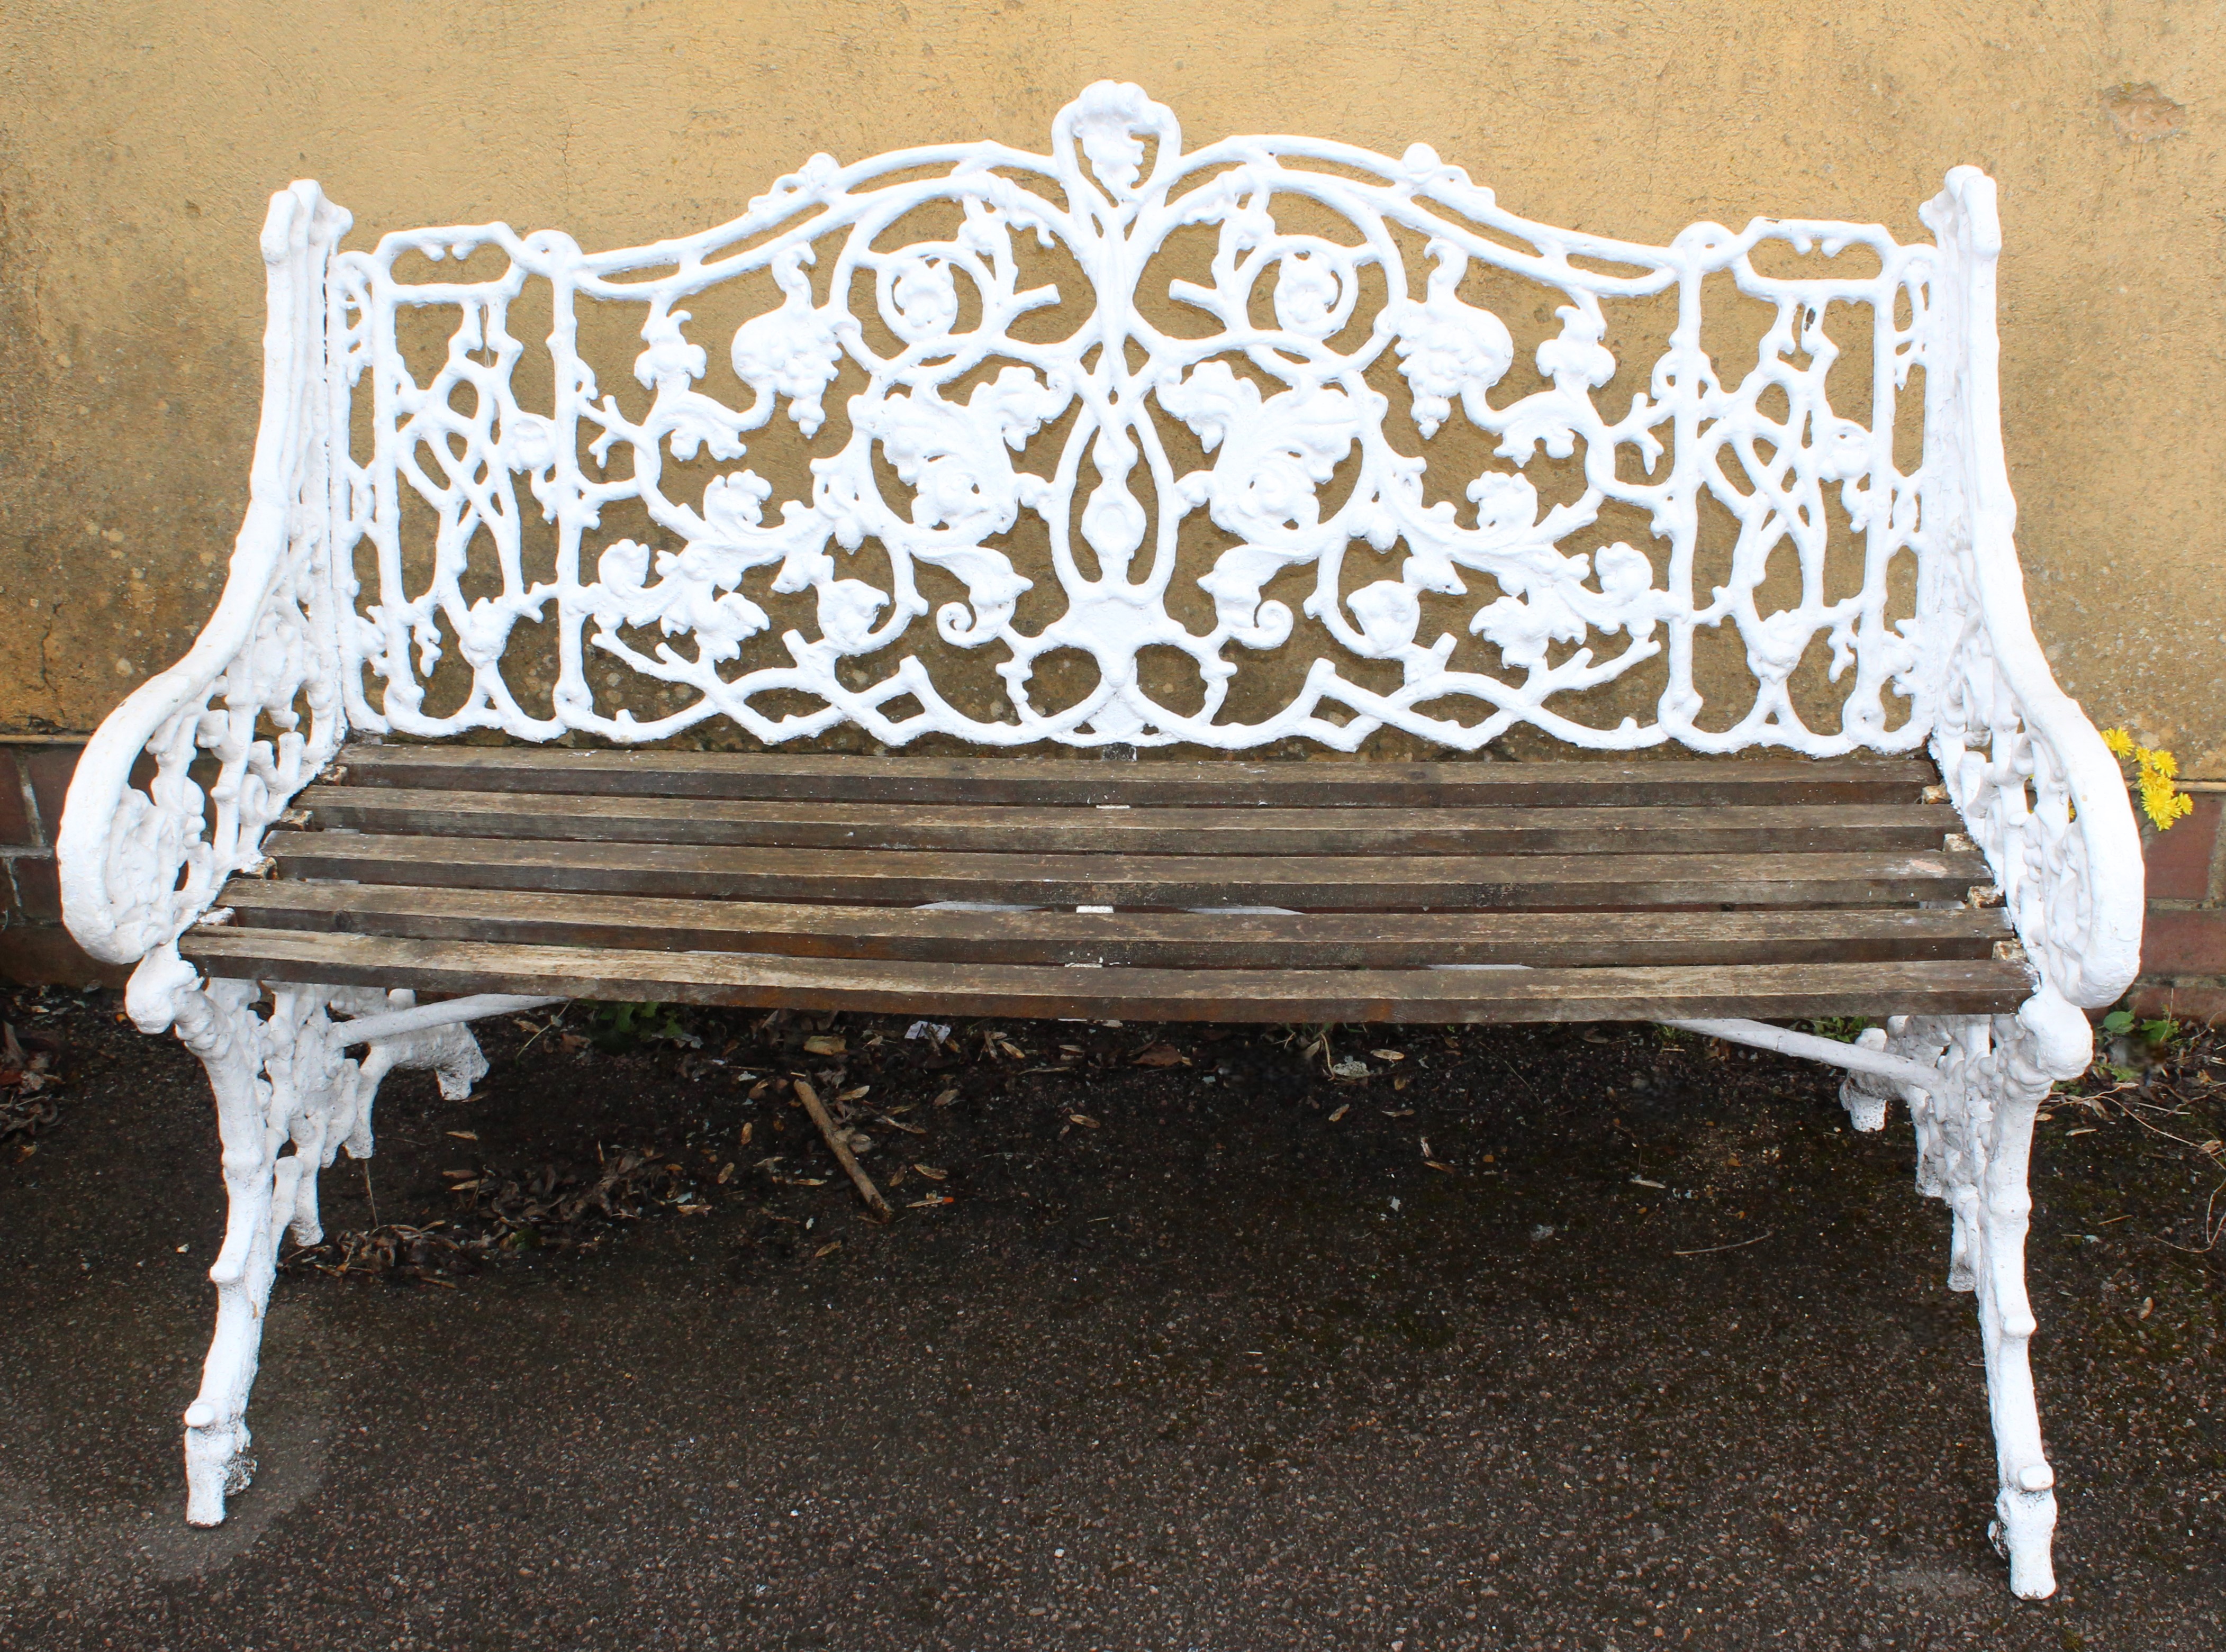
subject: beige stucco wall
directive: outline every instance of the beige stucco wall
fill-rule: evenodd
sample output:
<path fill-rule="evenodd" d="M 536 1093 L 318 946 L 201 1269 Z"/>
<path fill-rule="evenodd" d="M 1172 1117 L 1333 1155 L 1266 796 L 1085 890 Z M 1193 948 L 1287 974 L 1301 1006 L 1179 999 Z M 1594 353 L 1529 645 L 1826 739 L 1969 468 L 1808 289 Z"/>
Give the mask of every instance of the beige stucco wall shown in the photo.
<path fill-rule="evenodd" d="M 815 149 L 850 157 L 919 141 L 988 135 L 1040 149 L 1055 109 L 1094 78 L 1134 79 L 1178 111 L 1192 142 L 1236 130 L 1299 130 L 1391 151 L 1425 140 L 1525 215 L 1655 241 L 1698 217 L 1737 225 L 1759 213 L 1874 219 L 1915 239 L 1915 210 L 1952 163 L 1975 162 L 1999 179 L 2008 247 L 2002 282 L 2007 433 L 2036 623 L 2061 678 L 2096 717 L 2176 745 L 2191 772 L 2226 775 L 2226 11 L 2213 3 L 1911 3 L 1869 0 L 1798 10 L 1733 0 L 1479 4 L 1072 0 L 634 0 L 87 3 L 16 0 L 0 53 L 0 732 L 89 728 L 128 687 L 181 653 L 213 602 L 244 498 L 257 398 L 262 280 L 254 240 L 270 189 L 312 175 L 357 216 L 359 245 L 385 228 L 498 217 L 609 245 L 716 222 Z"/>

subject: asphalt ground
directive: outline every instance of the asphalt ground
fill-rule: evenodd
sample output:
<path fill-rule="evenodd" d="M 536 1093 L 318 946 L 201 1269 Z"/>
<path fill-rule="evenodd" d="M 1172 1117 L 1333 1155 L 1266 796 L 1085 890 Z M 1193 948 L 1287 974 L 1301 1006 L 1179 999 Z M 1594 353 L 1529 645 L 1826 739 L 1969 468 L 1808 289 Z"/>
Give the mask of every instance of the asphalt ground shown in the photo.
<path fill-rule="evenodd" d="M 948 1045 L 874 1019 L 541 1015 L 486 1030 L 493 1071 L 469 1102 L 443 1102 L 423 1074 L 389 1081 L 369 1171 L 344 1157 L 322 1179 L 328 1243 L 291 1260 L 275 1289 L 252 1415 L 259 1471 L 219 1530 L 184 1527 L 177 1430 L 208 1334 L 222 1210 L 213 1126 L 199 1066 L 173 1042 L 136 1034 L 111 995 L 19 994 L 7 1016 L 40 1083 L 1 1091 L 0 1642 L 15 1649 L 820 1648 L 865 1649 L 2086 1648 L 2165 1652 L 2226 1645 L 2226 1437 L 2219 1258 L 2200 1253 L 2226 1119 L 2226 1070 L 2215 1043 L 2121 1057 L 2041 1126 L 2032 1255 L 2038 1385 L 2062 1504 L 2055 1599 L 2017 1602 L 1983 1537 L 1994 1480 L 1971 1304 L 1945 1288 L 1946 1214 L 1911 1191 L 1910 1124 L 1853 1135 L 1827 1075 L 1788 1061 L 1638 1027 L 1307 1030 L 958 1023 Z M 797 1073 L 850 1121 L 896 1219 L 871 1222 L 794 1096 Z"/>

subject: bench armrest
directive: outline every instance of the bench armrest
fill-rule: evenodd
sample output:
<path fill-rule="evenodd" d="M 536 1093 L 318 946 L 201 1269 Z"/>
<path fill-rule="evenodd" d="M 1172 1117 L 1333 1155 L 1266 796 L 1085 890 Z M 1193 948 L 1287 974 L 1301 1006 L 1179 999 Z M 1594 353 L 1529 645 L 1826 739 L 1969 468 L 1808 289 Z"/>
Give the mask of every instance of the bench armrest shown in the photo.
<path fill-rule="evenodd" d="M 2138 973 L 2144 897 L 2143 854 L 2120 766 L 2080 708 L 2056 683 L 2033 634 L 2013 538 L 2016 513 L 2001 440 L 1994 282 L 2000 241 L 1993 181 L 1975 168 L 1962 167 L 1922 213 L 1939 247 L 1928 314 L 1924 511 L 1937 512 L 1944 554 L 1937 562 L 1944 671 L 1931 747 L 1952 800 L 1990 863 L 2019 940 L 2041 978 L 2041 994 L 2086 1008 L 2116 1001 Z"/>
<path fill-rule="evenodd" d="M 352 219 L 308 181 L 275 194 L 260 239 L 268 274 L 264 397 L 251 473 L 250 503 L 218 607 L 184 659 L 144 683 L 103 721 L 78 762 L 56 842 L 65 923 L 81 947 L 110 963 L 132 963 L 171 941 L 206 908 L 226 877 L 257 862 L 264 830 L 337 749 L 345 729 L 329 550 L 331 454 L 336 412 L 328 365 L 327 265 Z"/>

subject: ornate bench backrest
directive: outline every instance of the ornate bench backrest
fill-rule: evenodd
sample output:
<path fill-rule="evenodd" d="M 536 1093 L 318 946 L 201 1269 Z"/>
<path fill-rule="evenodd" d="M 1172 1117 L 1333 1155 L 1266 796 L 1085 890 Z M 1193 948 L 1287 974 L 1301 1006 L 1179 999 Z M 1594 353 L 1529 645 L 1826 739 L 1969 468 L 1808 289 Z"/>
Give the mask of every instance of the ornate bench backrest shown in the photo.
<path fill-rule="evenodd" d="M 1909 750 L 1926 740 L 1960 621 L 1943 619 L 1908 377 L 1923 359 L 1935 248 L 1854 224 L 1758 220 L 1739 232 L 1701 223 L 1658 249 L 1524 222 L 1421 145 L 1397 159 L 1297 137 L 1235 137 L 1186 153 L 1173 115 L 1132 86 L 1099 83 L 1057 117 L 1048 157 L 984 143 L 914 149 L 847 166 L 818 156 L 718 230 L 595 255 L 562 235 L 492 226 L 404 232 L 333 259 L 328 332 L 347 458 L 332 471 L 340 603 L 361 607 L 341 669 L 353 724 L 426 736 L 489 727 L 536 740 L 573 728 L 626 741 L 668 737 L 722 714 L 766 740 L 813 736 L 847 721 L 893 745 L 932 731 L 986 744 L 1256 746 L 1296 735 L 1349 750 L 1381 727 L 1473 750 L 1522 722 L 1585 747 Z M 629 384 L 585 359 L 595 327 L 636 354 Z"/>

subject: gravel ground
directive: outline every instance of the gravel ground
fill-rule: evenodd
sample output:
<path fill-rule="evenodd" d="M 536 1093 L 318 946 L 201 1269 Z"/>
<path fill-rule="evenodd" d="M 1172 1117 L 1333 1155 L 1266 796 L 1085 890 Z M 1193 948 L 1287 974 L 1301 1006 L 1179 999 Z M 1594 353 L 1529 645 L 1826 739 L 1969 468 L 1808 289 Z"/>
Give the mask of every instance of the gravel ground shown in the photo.
<path fill-rule="evenodd" d="M 2226 1081 L 2204 1045 L 2162 1067 L 2093 1075 L 2097 1102 L 2059 1102 L 2042 1131 L 2032 1258 L 2038 1383 L 2063 1500 L 2055 1600 L 2018 1603 L 1982 1537 L 1994 1487 L 1977 1334 L 1968 1301 L 1944 1288 L 1945 1213 L 1911 1191 L 1908 1121 L 1855 1137 L 1818 1071 L 1640 1027 L 1306 1031 L 1028 1024 L 957 1027 L 948 1046 L 869 1019 L 536 1017 L 486 1032 L 495 1070 L 470 1102 L 444 1103 L 420 1074 L 389 1083 L 370 1172 L 344 1158 L 323 1179 L 329 1243 L 292 1260 L 276 1288 L 253 1416 L 260 1472 L 217 1532 L 183 1526 L 175 1420 L 195 1385 L 222 1210 L 206 1089 L 189 1056 L 123 1025 L 112 996 L 18 998 L 8 1018 L 53 1078 L 1 1116 L 0 1242 L 12 1322 L 0 1371 L 0 1643 L 23 1649 L 796 1648 L 888 1649 L 2017 1648 L 2216 1649 L 2226 1642 L 2226 1471 L 2220 1267 L 2202 1246 Z M 897 1219 L 870 1223 L 792 1093 L 796 1073 L 849 1115 Z"/>

